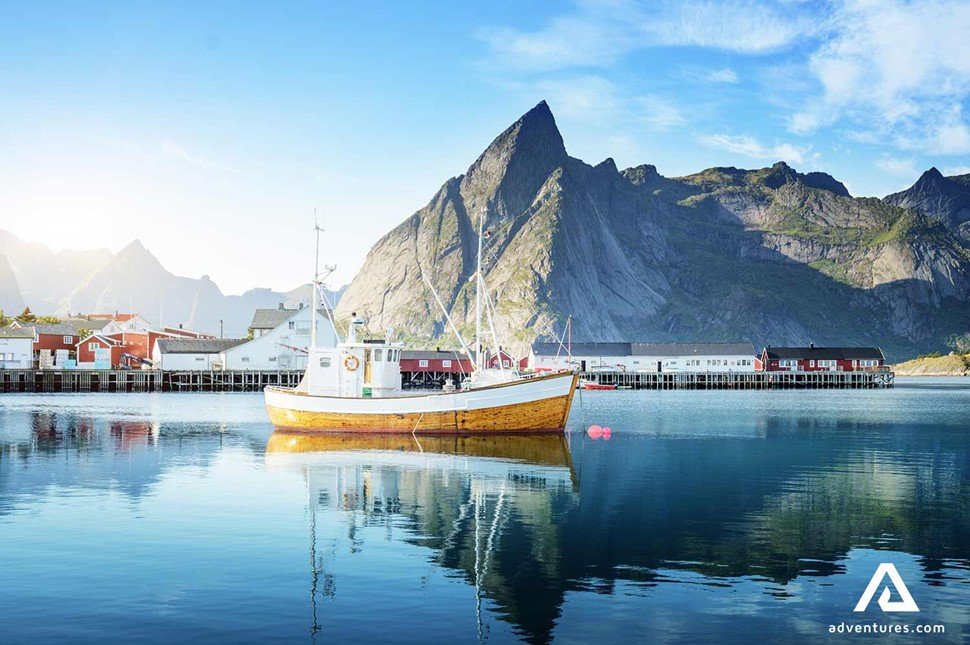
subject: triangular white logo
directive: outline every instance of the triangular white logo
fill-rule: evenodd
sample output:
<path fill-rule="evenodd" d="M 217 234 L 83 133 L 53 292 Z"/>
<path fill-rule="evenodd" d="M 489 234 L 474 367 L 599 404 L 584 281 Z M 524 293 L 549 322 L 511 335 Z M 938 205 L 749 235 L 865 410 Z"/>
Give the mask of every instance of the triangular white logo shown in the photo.
<path fill-rule="evenodd" d="M 887 584 L 877 603 L 884 612 L 916 612 L 920 611 L 913 598 L 894 565 L 890 563 L 881 563 L 872 577 L 865 591 L 855 607 L 854 612 L 864 612 L 887 574 L 901 599 L 900 601 L 890 601 L 890 591 Z"/>

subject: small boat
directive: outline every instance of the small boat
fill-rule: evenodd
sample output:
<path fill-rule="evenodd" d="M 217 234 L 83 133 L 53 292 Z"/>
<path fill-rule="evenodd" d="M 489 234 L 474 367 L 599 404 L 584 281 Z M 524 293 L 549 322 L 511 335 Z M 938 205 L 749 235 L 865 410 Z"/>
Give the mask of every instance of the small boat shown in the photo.
<path fill-rule="evenodd" d="M 613 384 L 600 384 L 594 381 L 583 380 L 579 382 L 578 388 L 586 390 L 613 390 L 617 389 L 617 385 Z"/>
<path fill-rule="evenodd" d="M 457 388 L 406 395 L 402 390 L 400 367 L 402 344 L 370 339 L 358 340 L 358 328 L 366 323 L 352 313 L 347 340 L 332 347 L 318 347 L 316 343 L 316 316 L 311 317 L 311 336 L 307 368 L 301 382 L 294 388 L 270 386 L 264 390 L 266 408 L 271 421 L 276 428 L 321 433 L 363 432 L 368 433 L 461 434 L 563 433 L 579 376 L 571 370 L 537 374 L 521 374 L 515 369 L 485 369 L 483 351 L 477 351 L 474 373 Z M 484 335 L 496 342 L 494 327 L 489 335 L 482 332 L 482 303 L 484 284 L 479 269 L 476 274 L 477 313 L 475 347 L 485 347 Z M 318 271 L 313 280 L 311 304 L 316 311 L 318 295 L 323 286 Z M 467 346 L 442 305 L 442 311 L 467 355 Z M 480 223 L 477 266 L 481 266 L 482 232 Z M 486 296 L 485 304 L 491 325 L 491 308 Z M 338 336 L 336 323 L 331 316 L 329 322 Z"/>

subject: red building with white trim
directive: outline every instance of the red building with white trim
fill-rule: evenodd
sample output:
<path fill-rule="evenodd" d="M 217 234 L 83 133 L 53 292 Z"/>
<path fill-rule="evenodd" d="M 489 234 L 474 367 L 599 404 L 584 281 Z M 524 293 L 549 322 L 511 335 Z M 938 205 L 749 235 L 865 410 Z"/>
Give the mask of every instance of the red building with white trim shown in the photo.
<path fill-rule="evenodd" d="M 500 350 L 497 354 L 488 353 L 486 357 L 485 367 L 495 369 L 511 369 L 514 367 L 525 370 L 528 366 L 528 357 L 521 359 L 517 359 L 504 350 Z"/>
<path fill-rule="evenodd" d="M 764 347 L 761 359 L 765 371 L 791 371 L 808 372 L 831 371 L 851 372 L 860 371 L 877 371 L 885 368 L 885 356 L 879 347 L 817 347 L 813 344 L 808 347 Z"/>
<path fill-rule="evenodd" d="M 471 373 L 473 369 L 472 361 L 468 356 L 460 352 L 451 351 L 401 350 L 400 370 L 402 378 L 402 385 L 409 387 L 429 385 L 442 385 L 446 379 L 454 380 L 457 386 L 462 377 Z"/>
<path fill-rule="evenodd" d="M 80 341 L 76 347 L 78 365 L 87 364 L 94 365 L 96 358 L 96 350 L 101 349 L 110 349 L 110 355 L 111 367 L 116 369 L 121 363 L 121 355 L 126 352 L 120 341 L 98 334 L 94 334 Z"/>

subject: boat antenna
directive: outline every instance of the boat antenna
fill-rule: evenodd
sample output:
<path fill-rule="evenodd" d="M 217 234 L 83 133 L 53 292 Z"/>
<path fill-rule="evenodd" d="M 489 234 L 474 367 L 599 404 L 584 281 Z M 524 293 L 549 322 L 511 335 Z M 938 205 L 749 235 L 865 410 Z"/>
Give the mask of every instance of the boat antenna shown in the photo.
<path fill-rule="evenodd" d="M 310 314 L 311 318 L 311 333 L 310 348 L 317 348 L 317 321 L 318 311 L 317 307 L 319 290 L 320 299 L 325 300 L 328 307 L 328 317 L 336 335 L 340 336 L 332 314 L 332 307 L 326 295 L 322 293 L 322 284 L 319 259 L 320 241 L 320 235 L 324 230 L 319 221 L 317 207 L 314 208 L 315 254 L 315 263 L 313 277 L 311 284 Z M 336 269 L 336 265 L 324 265 L 325 276 L 329 276 Z"/>

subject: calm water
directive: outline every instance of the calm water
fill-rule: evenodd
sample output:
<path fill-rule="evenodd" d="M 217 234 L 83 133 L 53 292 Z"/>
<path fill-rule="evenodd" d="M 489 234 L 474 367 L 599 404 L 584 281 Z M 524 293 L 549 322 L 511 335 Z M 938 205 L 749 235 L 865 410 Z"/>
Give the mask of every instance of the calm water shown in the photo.
<path fill-rule="evenodd" d="M 924 378 L 887 391 L 751 392 L 587 392 L 573 409 L 569 446 L 555 439 L 513 438 L 492 443 L 401 439 L 369 445 L 351 441 L 309 441 L 271 434 L 259 395 L 130 395 L 0 396 L 0 642 L 369 642 L 752 642 L 874 641 L 874 636 L 828 634 L 830 623 L 943 624 L 947 634 L 904 638 L 905 642 L 966 642 L 970 637 L 970 381 Z M 916 614 L 882 614 L 875 599 L 863 615 L 852 610 L 880 561 L 894 563 L 921 611 Z M 610 440 L 591 440 L 580 429 L 594 423 L 612 427 Z"/>

